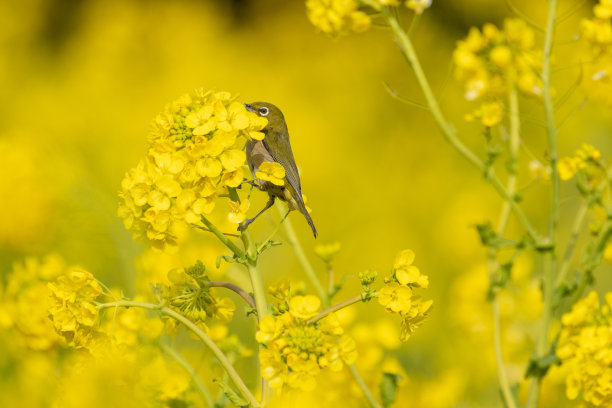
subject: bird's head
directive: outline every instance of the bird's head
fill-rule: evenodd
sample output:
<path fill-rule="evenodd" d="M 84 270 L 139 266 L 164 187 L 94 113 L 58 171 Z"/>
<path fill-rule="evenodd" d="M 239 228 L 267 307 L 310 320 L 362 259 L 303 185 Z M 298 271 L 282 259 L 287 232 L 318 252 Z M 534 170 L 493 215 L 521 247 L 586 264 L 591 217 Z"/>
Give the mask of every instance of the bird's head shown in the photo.
<path fill-rule="evenodd" d="M 281 126 L 286 126 L 284 117 L 280 109 L 274 105 L 266 102 L 255 102 L 248 104 L 244 104 L 247 110 L 253 112 L 262 117 L 264 117 L 268 120 L 268 124 L 265 129 L 272 129 L 277 128 Z"/>

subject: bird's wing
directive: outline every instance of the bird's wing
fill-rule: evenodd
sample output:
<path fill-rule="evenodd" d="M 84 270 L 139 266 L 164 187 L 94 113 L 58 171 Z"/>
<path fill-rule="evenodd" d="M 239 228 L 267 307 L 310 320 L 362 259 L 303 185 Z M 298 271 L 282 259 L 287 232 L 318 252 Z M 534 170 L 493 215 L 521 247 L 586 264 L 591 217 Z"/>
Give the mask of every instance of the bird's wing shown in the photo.
<path fill-rule="evenodd" d="M 313 232 L 315 239 L 317 236 L 317 232 L 313 222 L 309 214 L 302 197 L 299 175 L 288 137 L 285 138 L 281 137 L 281 132 L 271 132 L 266 135 L 263 141 L 265 148 L 276 162 L 282 165 L 285 170 L 285 177 L 290 186 L 288 188 L 296 202 L 299 210 L 305 217 Z M 286 155 L 280 154 L 279 150 L 287 153 Z M 285 128 L 285 134 L 288 134 L 286 130 Z"/>
<path fill-rule="evenodd" d="M 303 204 L 301 193 L 301 185 L 298 172 L 288 137 L 286 138 L 281 137 L 280 132 L 272 131 L 267 134 L 263 141 L 264 144 L 267 150 L 277 163 L 281 164 L 285 170 L 285 175 L 288 182 L 297 194 L 296 200 Z M 280 152 L 286 152 L 286 154 L 280 154 Z"/>

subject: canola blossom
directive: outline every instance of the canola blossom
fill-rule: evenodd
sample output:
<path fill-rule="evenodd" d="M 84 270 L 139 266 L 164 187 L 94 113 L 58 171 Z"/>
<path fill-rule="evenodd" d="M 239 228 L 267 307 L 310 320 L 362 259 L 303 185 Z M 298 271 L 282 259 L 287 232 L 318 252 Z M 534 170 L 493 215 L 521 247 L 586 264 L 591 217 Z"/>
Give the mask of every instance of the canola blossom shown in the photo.
<path fill-rule="evenodd" d="M 502 120 L 506 94 L 510 91 L 509 87 L 517 88 L 525 94 L 537 97 L 541 96 L 542 90 L 542 84 L 536 73 L 540 68 L 541 62 L 540 52 L 536 46 L 534 30 L 527 25 L 522 19 L 506 19 L 501 29 L 492 24 L 485 24 L 481 30 L 475 27 L 471 28 L 467 37 L 463 40 L 457 42 L 457 46 L 453 53 L 453 61 L 455 65 L 455 77 L 464 84 L 465 91 L 464 96 L 467 101 L 479 101 L 480 105 L 476 110 L 467 116 L 468 120 L 479 118 L 484 126 L 490 127 L 498 124 Z"/>
<path fill-rule="evenodd" d="M 228 188 L 235 188 L 241 185 L 245 175 L 243 167 L 246 161 L 244 146 L 247 140 L 261 140 L 267 120 L 250 112 L 229 93 L 198 90 L 192 94 L 186 94 L 171 103 L 154 119 L 151 132 L 148 138 L 149 146 L 146 157 L 127 173 L 121 184 L 120 196 L 122 200 L 118 212 L 126 227 L 132 231 L 134 238 L 161 249 L 176 245 L 176 223 L 184 223 L 202 225 L 201 217 L 210 214 L 220 200 L 220 195 L 228 195 Z"/>

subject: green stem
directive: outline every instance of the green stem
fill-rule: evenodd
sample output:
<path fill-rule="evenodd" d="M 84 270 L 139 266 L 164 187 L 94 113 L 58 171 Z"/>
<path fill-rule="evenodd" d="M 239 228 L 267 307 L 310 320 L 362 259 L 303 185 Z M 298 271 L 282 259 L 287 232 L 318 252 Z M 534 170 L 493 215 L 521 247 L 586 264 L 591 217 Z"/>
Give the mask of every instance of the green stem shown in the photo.
<path fill-rule="evenodd" d="M 358 295 L 354 297 L 337 304 L 333 306 L 329 307 L 314 317 L 307 321 L 307 324 L 311 324 L 316 322 L 324 318 L 328 315 L 335 312 L 359 302 L 363 301 L 362 295 Z"/>
<path fill-rule="evenodd" d="M 201 221 L 208 229 L 211 232 L 227 247 L 238 257 L 244 257 L 245 252 L 241 249 L 235 244 L 213 224 L 205 217 L 201 215 Z"/>
<path fill-rule="evenodd" d="M 368 402 L 370 407 L 375 408 L 382 408 L 378 401 L 374 397 L 367 386 L 354 365 L 348 365 L 348 368 L 351 374 L 364 394 Z"/>
<path fill-rule="evenodd" d="M 169 346 L 164 344 L 159 344 L 160 348 L 169 355 L 181 365 L 191 376 L 200 392 L 203 396 L 208 407 L 214 407 L 214 400 L 210 392 L 191 365 L 184 359 L 184 357 L 173 348 Z"/>
<path fill-rule="evenodd" d="M 251 237 L 250 233 L 247 228 L 246 230 L 241 230 L 240 236 L 245 250 L 246 266 L 248 271 L 252 286 L 257 313 L 258 322 L 268 314 L 268 305 L 265 294 L 265 287 L 263 281 L 262 275 L 258 267 L 258 250 Z M 262 378 L 261 397 L 262 405 L 266 404 L 269 397 L 269 382 Z M 232 200 L 240 202 L 240 197 L 235 189 L 229 189 L 229 195 Z M 263 347 L 260 343 L 259 348 Z"/>
<path fill-rule="evenodd" d="M 382 12 L 389 23 L 396 38 L 400 46 L 401 51 L 409 62 L 414 71 L 415 76 L 419 84 L 434 118 L 440 128 L 445 139 L 462 155 L 485 174 L 485 178 L 505 201 L 508 202 L 512 210 L 523 225 L 531 239 L 538 245 L 540 242 L 540 237 L 538 233 L 516 202 L 515 197 L 504 188 L 492 169 L 488 169 L 482 161 L 466 146 L 461 142 L 457 136 L 456 131 L 450 123 L 446 121 L 419 61 L 418 57 L 410 39 L 398 22 L 387 10 L 368 0 L 365 3 Z"/>
<path fill-rule="evenodd" d="M 288 216 L 283 223 L 287 239 L 294 251 L 298 261 L 304 270 L 311 283 L 314 287 L 322 301 L 325 307 L 329 307 L 330 301 L 328 296 L 311 264 L 307 258 L 293 227 L 290 219 Z M 285 216 L 285 210 L 281 206 L 277 206 L 278 211 L 281 216 Z"/>
<path fill-rule="evenodd" d="M 552 315 L 552 306 L 554 290 L 556 262 L 556 235 L 559 216 L 560 192 L 560 181 L 557 166 L 558 155 L 557 138 L 557 132 L 554 115 L 554 105 L 552 100 L 551 83 L 551 73 L 550 60 L 555 30 L 555 24 L 557 9 L 557 0 L 549 0 L 549 4 L 542 61 L 542 72 L 543 98 L 546 120 L 546 129 L 550 161 L 552 173 L 552 194 L 548 232 L 549 249 L 544 254 L 543 294 L 544 308 L 540 324 L 539 336 L 536 345 L 536 357 L 544 356 L 548 348 L 548 338 Z M 538 407 L 541 382 L 541 378 L 535 376 L 531 381 L 527 404 L 527 408 L 533 408 Z"/>
<path fill-rule="evenodd" d="M 146 302 L 128 301 L 118 301 L 98 305 L 99 309 L 122 307 L 138 307 L 146 309 L 159 311 L 163 315 L 172 318 L 186 326 L 194 334 L 210 349 L 228 374 L 233 383 L 237 387 L 244 398 L 255 407 L 262 406 L 252 394 L 230 362 L 227 357 L 209 337 L 196 325 L 184 316 L 167 307 L 161 305 Z"/>
<path fill-rule="evenodd" d="M 517 178 L 516 171 L 517 161 L 520 144 L 520 126 L 518 97 L 516 89 L 513 83 L 509 79 L 508 83 L 509 91 L 509 118 L 510 122 L 509 143 L 509 174 L 506 189 L 510 195 L 514 195 L 516 188 L 516 182 Z M 498 378 L 503 399 L 507 408 L 516 408 L 517 404 L 511 390 L 505 367 L 503 356 L 501 336 L 501 328 L 499 302 L 495 293 L 492 300 L 493 320 L 494 350 L 497 368 Z M 497 230 L 499 236 L 503 235 L 508 223 L 510 212 L 510 206 L 508 201 L 505 201 L 501 212 Z M 498 267 L 496 260 L 497 250 L 493 248 L 489 251 L 489 259 L 488 264 L 491 284 L 496 280 L 494 274 Z"/>
<path fill-rule="evenodd" d="M 579 208 L 573 223 L 572 230 L 564 255 L 562 263 L 560 267 L 555 286 L 558 287 L 565 283 L 566 278 L 570 268 L 572 256 L 583 224 L 588 210 L 588 201 L 583 201 Z"/>

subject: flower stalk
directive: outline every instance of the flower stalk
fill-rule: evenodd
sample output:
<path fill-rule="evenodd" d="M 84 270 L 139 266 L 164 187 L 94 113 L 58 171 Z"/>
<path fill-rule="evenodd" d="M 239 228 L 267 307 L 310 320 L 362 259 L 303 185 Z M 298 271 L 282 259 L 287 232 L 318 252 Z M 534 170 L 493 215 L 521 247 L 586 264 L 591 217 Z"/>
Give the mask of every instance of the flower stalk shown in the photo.
<path fill-rule="evenodd" d="M 236 387 L 237 387 L 241 394 L 252 406 L 257 408 L 261 406 L 259 402 L 253 395 L 248 388 L 225 354 L 219 348 L 200 328 L 184 316 L 167 307 L 160 304 L 155 304 L 146 302 L 132 301 L 125 301 L 119 301 L 100 304 L 97 308 L 102 309 L 124 307 L 136 307 L 158 311 L 161 315 L 169 317 L 181 323 L 186 327 L 208 347 L 223 367 Z"/>

